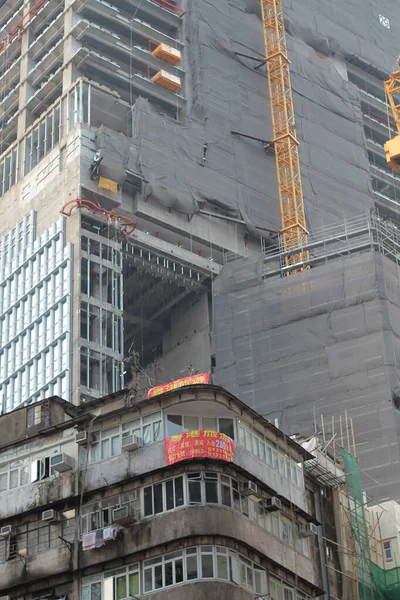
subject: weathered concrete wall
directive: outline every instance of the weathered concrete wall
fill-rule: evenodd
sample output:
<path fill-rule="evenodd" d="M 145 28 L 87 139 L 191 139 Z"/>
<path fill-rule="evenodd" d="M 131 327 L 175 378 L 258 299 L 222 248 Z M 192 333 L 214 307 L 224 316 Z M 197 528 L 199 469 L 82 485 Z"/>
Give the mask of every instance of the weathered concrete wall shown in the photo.
<path fill-rule="evenodd" d="M 23 560 L 17 558 L 0 565 L 0 592 L 17 584 L 22 585 L 27 584 L 32 581 L 47 578 L 70 571 L 72 566 L 70 550 L 65 545 L 58 548 L 55 548 L 27 556 Z"/>
<path fill-rule="evenodd" d="M 157 367 L 162 369 L 169 381 L 190 374 L 190 368 L 197 372 L 209 372 L 211 367 L 210 320 L 207 291 L 200 295 L 186 300 L 172 309 L 170 317 L 170 329 L 163 339 L 163 353 L 158 362 Z"/>
<path fill-rule="evenodd" d="M 227 598 L 234 600 L 249 600 L 249 592 L 236 585 L 213 581 L 215 582 L 201 582 L 191 583 L 174 587 L 173 589 L 163 590 L 157 593 L 152 593 L 147 596 L 153 600 L 186 600 L 190 597 L 190 600 L 203 600 L 207 597 L 207 600 L 221 600 Z"/>
<path fill-rule="evenodd" d="M 134 477 L 139 477 L 145 473 L 164 468 L 166 464 L 164 442 L 160 442 L 133 452 L 127 452 L 109 459 L 87 466 L 85 474 L 85 493 L 130 479 Z M 274 470 L 245 449 L 235 442 L 235 455 L 233 464 L 271 488 L 278 494 L 290 499 L 292 503 L 304 510 L 307 511 L 305 492 L 289 484 L 288 480 L 284 478 Z"/>
<path fill-rule="evenodd" d="M 56 474 L 44 480 L 28 484 L 2 493 L 0 504 L 0 521 L 5 524 L 7 519 L 24 512 L 43 509 L 53 503 L 61 502 L 77 494 L 78 476 L 75 470 Z M 63 452 L 74 459 L 75 468 L 78 464 L 76 452 L 77 445 L 74 440 L 75 431 L 71 429 L 63 432 L 62 437 L 55 434 L 47 436 L 39 436 L 16 448 L 12 448 L 1 454 L 1 459 L 5 461 L 20 461 L 25 464 L 30 476 L 30 464 L 36 459 L 55 455 Z"/>
<path fill-rule="evenodd" d="M 122 539 L 107 543 L 104 547 L 80 553 L 80 565 L 84 568 L 123 556 L 134 554 L 157 546 L 161 546 L 173 540 L 203 536 L 209 536 L 216 535 L 238 540 L 247 546 L 300 577 L 318 585 L 314 575 L 312 561 L 299 553 L 247 519 L 229 509 L 221 507 L 201 506 L 191 506 L 175 512 L 163 514 L 146 521 L 140 522 L 125 530 Z"/>

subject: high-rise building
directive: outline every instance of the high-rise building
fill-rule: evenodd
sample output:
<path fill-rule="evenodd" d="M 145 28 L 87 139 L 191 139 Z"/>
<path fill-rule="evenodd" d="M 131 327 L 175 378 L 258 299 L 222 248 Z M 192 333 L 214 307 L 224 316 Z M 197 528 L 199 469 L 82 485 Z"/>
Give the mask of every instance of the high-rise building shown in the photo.
<path fill-rule="evenodd" d="M 362 471 L 369 474 L 363 484 L 375 498 L 400 498 L 399 419 L 399 301 L 398 176 L 387 167 L 382 144 L 390 136 L 382 80 L 396 67 L 400 24 L 399 7 L 391 2 L 308 0 L 283 3 L 309 243 L 310 270 L 287 277 L 279 236 L 280 218 L 260 0 L 181 0 L 14 0 L 0 5 L 0 403 L 3 414 L 55 394 L 77 405 L 130 386 L 135 390 L 194 373 L 213 370 L 217 380 L 269 419 L 277 418 L 287 433 L 313 434 L 314 414 L 325 415 L 332 436 L 339 431 L 340 419 L 352 418 Z"/>

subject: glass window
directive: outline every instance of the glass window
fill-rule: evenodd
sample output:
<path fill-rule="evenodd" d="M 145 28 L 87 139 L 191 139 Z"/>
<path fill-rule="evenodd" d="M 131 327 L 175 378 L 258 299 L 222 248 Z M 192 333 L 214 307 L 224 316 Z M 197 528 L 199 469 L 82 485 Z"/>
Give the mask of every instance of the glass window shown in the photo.
<path fill-rule="evenodd" d="M 174 509 L 184 504 L 183 477 L 180 476 L 173 479 L 144 488 L 144 517 Z"/>
<path fill-rule="evenodd" d="M 163 486 L 161 483 L 153 486 L 154 506 L 154 514 L 158 514 L 162 512 L 163 512 Z"/>
<path fill-rule="evenodd" d="M 393 560 L 393 554 L 392 547 L 392 543 L 391 541 L 387 541 L 385 542 L 384 543 L 384 555 L 385 561 L 386 563 L 394 561 Z"/>
<path fill-rule="evenodd" d="M 203 579 L 210 578 L 214 578 L 214 573 L 213 550 L 213 546 L 202 546 L 201 549 L 201 576 Z"/>
<path fill-rule="evenodd" d="M 8 487 L 8 476 L 7 472 L 2 472 L 4 473 L 0 473 L 0 493 L 4 491 L 7 491 Z"/>
<path fill-rule="evenodd" d="M 178 477 L 165 482 L 166 504 L 166 511 L 171 510 L 184 504 L 183 489 L 183 477 Z"/>
<path fill-rule="evenodd" d="M 285 543 L 289 544 L 290 546 L 292 543 L 292 531 L 291 524 L 285 520 L 281 519 L 280 527 L 281 535 L 281 540 Z"/>
<path fill-rule="evenodd" d="M 126 576 L 125 574 L 123 575 L 115 578 L 115 600 L 121 600 L 127 596 Z"/>
<path fill-rule="evenodd" d="M 143 441 L 144 445 L 150 444 L 160 440 L 162 435 L 161 428 L 161 411 L 144 416 L 143 419 Z"/>
<path fill-rule="evenodd" d="M 222 504 L 230 507 L 232 504 L 231 495 L 230 478 L 229 478 L 225 476 L 221 476 L 221 494 Z"/>
<path fill-rule="evenodd" d="M 202 428 L 205 430 L 216 431 L 218 430 L 217 423 L 217 418 L 203 417 L 202 420 Z"/>
<path fill-rule="evenodd" d="M 144 516 L 149 516 L 153 514 L 153 488 L 154 487 L 151 486 L 144 488 Z"/>
<path fill-rule="evenodd" d="M 234 439 L 234 423 L 233 419 L 225 418 L 219 418 L 219 431 L 232 439 Z"/>
<path fill-rule="evenodd" d="M 197 549 L 188 549 L 186 552 L 186 562 L 187 580 L 194 580 L 198 578 L 198 568 Z"/>
<path fill-rule="evenodd" d="M 129 595 L 135 596 L 139 595 L 140 591 L 139 570 L 139 568 L 137 564 L 136 566 L 129 568 L 130 572 L 128 575 L 128 585 Z"/>
<path fill-rule="evenodd" d="M 175 574 L 174 572 L 175 578 L 175 583 L 179 583 L 183 581 L 184 577 L 183 568 L 183 559 L 179 559 L 175 561 Z"/>
<path fill-rule="evenodd" d="M 228 558 L 226 554 L 221 554 L 217 553 L 217 578 L 227 580 L 228 578 Z"/>
<path fill-rule="evenodd" d="M 283 590 L 283 600 L 294 600 L 294 592 L 292 589 L 285 587 Z"/>
<path fill-rule="evenodd" d="M 188 431 L 198 430 L 199 428 L 199 418 L 195 416 L 185 416 L 184 419 L 184 429 Z"/>
<path fill-rule="evenodd" d="M 188 486 L 189 504 L 197 504 L 202 502 L 201 487 L 201 473 L 193 473 L 188 475 Z"/>
<path fill-rule="evenodd" d="M 179 433 L 183 431 L 183 420 L 182 416 L 178 415 L 167 415 L 167 437 L 170 437 Z"/>
<path fill-rule="evenodd" d="M 147 592 L 151 591 L 153 588 L 153 576 L 152 569 L 144 569 L 144 591 Z"/>
<path fill-rule="evenodd" d="M 215 473 L 205 473 L 204 477 L 205 479 L 205 503 L 218 503 L 218 475 Z"/>

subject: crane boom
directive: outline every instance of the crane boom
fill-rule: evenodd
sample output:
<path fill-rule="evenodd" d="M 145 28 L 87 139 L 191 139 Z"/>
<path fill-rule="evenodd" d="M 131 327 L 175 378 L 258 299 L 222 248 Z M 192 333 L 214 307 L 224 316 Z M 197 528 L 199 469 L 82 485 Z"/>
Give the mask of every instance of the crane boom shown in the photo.
<path fill-rule="evenodd" d="M 300 249 L 286 256 L 285 261 L 289 274 L 304 270 L 304 262 L 308 260 L 309 255 L 307 250 L 302 249 L 308 242 L 300 168 L 290 76 L 282 4 L 282 0 L 261 0 L 261 5 L 265 50 L 265 61 L 267 66 L 271 109 L 279 197 L 281 217 L 281 235 L 285 252 Z"/>
<path fill-rule="evenodd" d="M 400 170 L 400 72 L 399 70 L 392 73 L 384 83 L 384 86 L 387 99 L 392 111 L 395 123 L 398 133 L 398 135 L 387 141 L 384 145 L 386 155 L 386 159 L 388 163 L 392 168 L 396 172 Z M 390 124 L 389 122 L 389 131 L 391 131 Z"/>

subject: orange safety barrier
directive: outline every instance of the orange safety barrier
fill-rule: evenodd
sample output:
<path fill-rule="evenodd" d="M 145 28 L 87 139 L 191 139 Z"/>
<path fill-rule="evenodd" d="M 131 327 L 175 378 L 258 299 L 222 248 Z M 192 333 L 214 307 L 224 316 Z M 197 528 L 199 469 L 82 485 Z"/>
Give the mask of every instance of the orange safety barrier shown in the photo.
<path fill-rule="evenodd" d="M 50 0 L 37 0 L 31 8 L 11 29 L 7 36 L 0 41 L 0 53 L 4 51 L 6 47 L 12 43 L 18 36 L 22 34 L 25 29 L 35 16 L 47 5 Z"/>
<path fill-rule="evenodd" d="M 151 0 L 151 2 L 177 15 L 181 18 L 186 14 L 186 11 L 175 5 L 171 3 L 166 0 Z"/>

